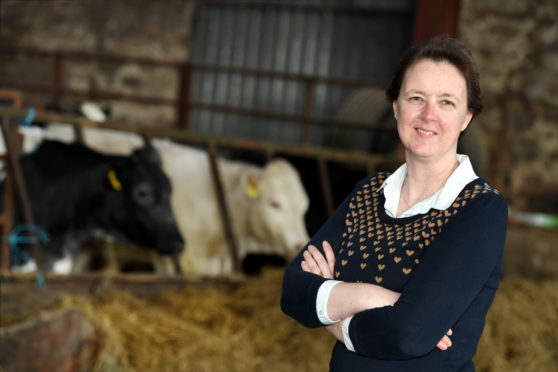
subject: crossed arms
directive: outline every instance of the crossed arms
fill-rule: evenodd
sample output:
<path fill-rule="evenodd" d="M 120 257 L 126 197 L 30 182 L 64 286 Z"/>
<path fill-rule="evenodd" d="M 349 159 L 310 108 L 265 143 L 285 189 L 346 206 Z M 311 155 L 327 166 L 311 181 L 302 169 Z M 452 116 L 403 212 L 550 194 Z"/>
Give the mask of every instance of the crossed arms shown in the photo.
<path fill-rule="evenodd" d="M 349 317 L 366 310 L 386 306 L 393 306 L 402 294 L 373 284 L 365 283 L 351 283 L 343 282 L 334 286 L 329 295 L 327 305 L 327 313 L 330 319 L 339 321 L 325 328 L 341 342 L 345 342 L 346 335 L 343 334 L 343 325 L 345 321 L 350 321 Z M 335 256 L 330 244 L 325 240 L 322 245 L 324 255 L 314 245 L 309 245 L 308 249 L 303 253 L 304 259 L 301 263 L 301 267 L 303 271 L 319 275 L 327 279 L 333 279 Z M 436 347 L 442 350 L 446 350 L 452 346 L 451 339 L 452 330 L 450 329 L 438 342 Z"/>

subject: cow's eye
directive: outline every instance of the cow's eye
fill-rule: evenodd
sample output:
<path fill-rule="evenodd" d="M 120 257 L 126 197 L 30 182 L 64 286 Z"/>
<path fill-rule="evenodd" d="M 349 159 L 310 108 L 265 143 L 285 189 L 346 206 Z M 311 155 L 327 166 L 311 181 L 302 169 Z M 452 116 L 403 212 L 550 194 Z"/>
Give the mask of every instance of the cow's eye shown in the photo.
<path fill-rule="evenodd" d="M 144 205 L 153 204 L 155 200 L 154 193 L 152 188 L 151 185 L 147 184 L 140 184 L 135 187 L 133 191 L 133 196 L 136 201 L 140 204 Z"/>
<path fill-rule="evenodd" d="M 274 200 L 272 200 L 268 203 L 270 203 L 271 207 L 277 210 L 280 210 L 281 209 L 281 205 L 278 201 Z"/>

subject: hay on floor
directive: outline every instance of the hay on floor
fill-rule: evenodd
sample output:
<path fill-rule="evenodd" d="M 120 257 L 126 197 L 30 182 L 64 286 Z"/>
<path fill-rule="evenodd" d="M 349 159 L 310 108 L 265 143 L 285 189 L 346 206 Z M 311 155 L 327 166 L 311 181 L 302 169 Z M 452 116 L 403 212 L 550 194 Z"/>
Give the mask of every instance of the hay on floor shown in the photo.
<path fill-rule="evenodd" d="M 78 306 L 85 309 L 96 325 L 99 332 L 101 347 L 96 366 L 96 371 L 194 371 L 198 372 L 241 371 L 326 371 L 334 338 L 322 329 L 306 329 L 280 312 L 279 301 L 282 270 L 267 270 L 262 277 L 249 279 L 238 289 L 229 293 L 209 288 L 187 288 L 179 292 L 166 292 L 148 300 L 139 299 L 123 292 L 106 293 L 95 300 L 81 297 L 66 297 L 65 306 Z M 558 281 L 540 282 L 516 279 L 504 280 L 489 315 L 486 329 L 481 341 L 476 359 L 478 372 L 552 371 L 558 360 L 558 303 Z"/>

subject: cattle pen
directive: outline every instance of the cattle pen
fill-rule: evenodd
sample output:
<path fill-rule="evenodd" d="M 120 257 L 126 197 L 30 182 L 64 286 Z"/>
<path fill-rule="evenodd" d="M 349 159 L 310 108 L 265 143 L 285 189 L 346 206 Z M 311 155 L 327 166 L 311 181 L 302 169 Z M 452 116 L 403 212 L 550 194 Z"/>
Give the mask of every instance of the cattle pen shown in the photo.
<path fill-rule="evenodd" d="M 9 241 L 3 239 L 1 253 L 3 322 L 11 323 L 20 318 L 31 317 L 29 328 L 35 330 L 30 333 L 18 328 L 2 330 L 4 346 L 17 339 L 21 339 L 10 347 L 13 353 L 24 353 L 19 346 L 31 343 L 38 331 L 53 343 L 45 350 L 37 351 L 37 358 L 47 358 L 42 362 L 47 363 L 50 348 L 62 347 L 61 340 L 67 339 L 58 332 L 71 332 L 78 334 L 88 327 L 76 312 L 64 312 L 62 318 L 55 316 L 39 316 L 39 309 L 53 307 L 61 294 L 84 295 L 94 295 L 111 290 L 120 290 L 145 298 L 164 290 L 192 287 L 217 289 L 222 292 L 231 292 L 241 284 L 237 275 L 225 278 L 193 278 L 187 275 L 171 277 L 139 274 L 119 274 L 93 273 L 61 276 L 43 273 L 38 241 L 34 245 L 34 254 L 39 270 L 35 276 L 14 274 L 10 272 L 11 252 Z M 63 122 L 73 125 L 77 141 L 83 141 L 83 128 L 90 127 L 137 133 L 148 143 L 154 138 L 168 138 L 177 142 L 201 148 L 207 152 L 217 202 L 235 273 L 240 273 L 240 267 L 236 243 L 217 160 L 218 151 L 222 149 L 246 150 L 262 153 L 268 160 L 277 154 L 296 156 L 313 160 L 319 172 L 323 200 L 329 214 L 333 211 L 334 205 L 327 162 L 332 161 L 360 164 L 370 173 L 379 167 L 394 164 L 400 160 L 390 156 L 376 155 L 319 148 L 308 145 L 291 146 L 192 133 L 183 129 L 133 128 L 129 123 L 115 122 L 97 123 L 84 118 L 36 109 L 34 120 L 42 122 Z M 4 196 L 3 235 L 7 237 L 13 225 L 10 208 L 17 202 L 24 212 L 24 222 L 33 226 L 33 216 L 30 210 L 25 183 L 17 159 L 21 151 L 21 141 L 16 129 L 29 114 L 28 110 L 16 107 L 0 107 L 0 117 L 6 148 L 5 156 L 8 186 Z M 82 347 L 82 354 L 73 355 L 73 363 L 89 363 L 84 360 L 92 356 L 94 342 L 86 338 Z M 62 322 L 65 326 L 51 328 L 55 322 Z M 20 361 L 26 358 L 14 356 L 13 361 Z"/>

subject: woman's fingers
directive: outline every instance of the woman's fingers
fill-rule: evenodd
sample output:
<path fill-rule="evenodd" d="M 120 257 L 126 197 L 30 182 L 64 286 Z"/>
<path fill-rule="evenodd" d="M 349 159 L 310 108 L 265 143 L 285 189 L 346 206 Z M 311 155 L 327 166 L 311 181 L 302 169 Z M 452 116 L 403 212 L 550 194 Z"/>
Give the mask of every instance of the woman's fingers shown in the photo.
<path fill-rule="evenodd" d="M 305 262 L 308 268 L 308 271 L 318 275 L 321 275 L 321 271 L 318 266 L 313 256 L 310 252 L 310 248 L 313 246 L 309 246 L 308 250 L 307 250 L 303 253 L 304 261 L 302 262 Z"/>
<path fill-rule="evenodd" d="M 331 273 L 333 273 L 334 272 L 335 258 L 332 247 L 331 246 L 327 241 L 323 241 L 322 245 L 329 268 Z"/>
<path fill-rule="evenodd" d="M 321 272 L 322 276 L 326 278 L 332 278 L 332 271 L 329 266 L 323 254 L 314 246 L 310 245 L 308 249 L 308 252 L 310 252 L 318 267 Z"/>
<path fill-rule="evenodd" d="M 307 250 L 303 254 L 304 259 L 301 263 L 301 267 L 304 271 L 313 273 L 321 276 L 325 278 L 333 279 L 334 266 L 335 262 L 335 256 L 332 248 L 329 243 L 324 241 L 322 245 L 323 246 L 324 254 L 313 245 L 309 245 Z"/>
<path fill-rule="evenodd" d="M 437 343 L 436 347 L 440 349 L 441 350 L 447 350 L 450 346 L 451 348 L 452 344 L 451 339 L 447 336 L 449 335 L 444 335 L 441 340 Z"/>

